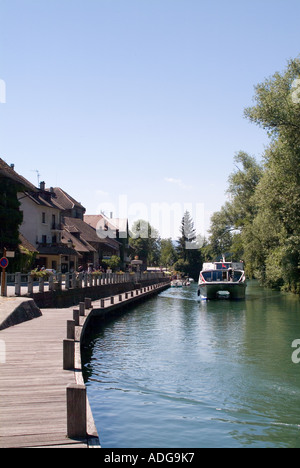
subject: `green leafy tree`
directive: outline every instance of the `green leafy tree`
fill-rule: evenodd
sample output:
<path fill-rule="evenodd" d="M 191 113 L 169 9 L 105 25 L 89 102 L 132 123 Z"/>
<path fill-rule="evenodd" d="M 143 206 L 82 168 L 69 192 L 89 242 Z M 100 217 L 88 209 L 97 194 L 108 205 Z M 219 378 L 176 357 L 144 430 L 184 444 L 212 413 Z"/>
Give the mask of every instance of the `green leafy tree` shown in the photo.
<path fill-rule="evenodd" d="M 157 230 L 151 226 L 149 222 L 144 220 L 137 220 L 133 225 L 131 230 L 130 241 L 130 246 L 134 249 L 135 255 L 147 265 L 158 265 L 160 257 L 160 239 L 159 234 Z"/>
<path fill-rule="evenodd" d="M 163 239 L 161 240 L 160 259 L 160 263 L 162 266 L 167 267 L 171 266 L 175 263 L 177 259 L 177 255 L 172 239 L 168 238 L 170 239 Z"/>
<path fill-rule="evenodd" d="M 119 256 L 113 255 L 110 259 L 106 259 L 102 261 L 107 267 L 111 268 L 111 270 L 115 271 L 119 269 L 121 265 L 121 259 Z"/>
<path fill-rule="evenodd" d="M 0 249 L 6 248 L 10 250 L 17 250 L 19 243 L 19 227 L 21 224 L 23 219 L 23 215 L 19 208 L 21 203 L 18 200 L 17 195 L 19 188 L 18 184 L 7 178 L 1 176 L 0 181 Z"/>
<path fill-rule="evenodd" d="M 256 105 L 245 110 L 245 114 L 249 120 L 266 129 L 271 139 L 271 143 L 264 156 L 264 172 L 255 192 L 253 200 L 255 204 L 256 215 L 251 226 L 247 228 L 244 237 L 245 256 L 252 262 L 251 269 L 256 269 L 260 278 L 268 285 L 274 287 L 282 287 L 295 291 L 300 289 L 300 252 L 299 248 L 300 244 L 300 99 L 295 99 L 296 95 L 295 83 L 299 83 L 300 71 L 300 60 L 291 60 L 283 74 L 277 73 L 267 80 L 256 87 L 255 101 Z"/>

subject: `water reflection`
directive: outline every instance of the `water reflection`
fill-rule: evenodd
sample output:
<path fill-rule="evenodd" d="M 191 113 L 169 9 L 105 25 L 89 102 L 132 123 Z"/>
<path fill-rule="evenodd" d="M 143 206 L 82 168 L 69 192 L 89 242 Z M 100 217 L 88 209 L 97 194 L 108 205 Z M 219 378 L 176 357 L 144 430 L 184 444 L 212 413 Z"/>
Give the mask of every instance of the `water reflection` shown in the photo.
<path fill-rule="evenodd" d="M 94 334 L 84 351 L 85 373 L 90 401 L 103 446 L 114 447 L 252 447 L 273 446 L 300 447 L 299 434 L 300 412 L 298 408 L 300 385 L 300 367 L 291 362 L 292 341 L 300 337 L 300 312 L 299 299 L 294 296 L 262 289 L 255 283 L 250 283 L 248 290 L 247 300 L 240 302 L 223 301 L 211 302 L 198 302 L 195 287 L 167 291 L 132 310 L 126 315 L 94 330 Z"/>

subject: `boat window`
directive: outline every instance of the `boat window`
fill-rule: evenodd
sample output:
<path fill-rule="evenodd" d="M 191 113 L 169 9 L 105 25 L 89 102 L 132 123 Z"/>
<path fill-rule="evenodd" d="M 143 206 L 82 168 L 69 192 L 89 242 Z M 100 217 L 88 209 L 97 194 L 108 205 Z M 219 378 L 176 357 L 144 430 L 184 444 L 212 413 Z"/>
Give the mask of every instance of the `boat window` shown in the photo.
<path fill-rule="evenodd" d="M 225 263 L 220 263 L 216 264 L 217 271 L 218 270 L 224 270 L 230 268 L 232 264 L 227 262 L 223 262 Z"/>
<path fill-rule="evenodd" d="M 223 272 L 221 271 L 215 271 L 214 270 L 213 275 L 212 281 L 216 282 L 217 281 L 222 281 L 223 279 Z"/>
<path fill-rule="evenodd" d="M 213 272 L 209 271 L 207 272 L 202 272 L 202 275 L 205 281 L 211 281 L 211 273 Z"/>
<path fill-rule="evenodd" d="M 236 282 L 238 282 L 241 278 L 243 273 L 239 271 L 235 271 L 234 273 L 234 277 L 233 281 Z"/>

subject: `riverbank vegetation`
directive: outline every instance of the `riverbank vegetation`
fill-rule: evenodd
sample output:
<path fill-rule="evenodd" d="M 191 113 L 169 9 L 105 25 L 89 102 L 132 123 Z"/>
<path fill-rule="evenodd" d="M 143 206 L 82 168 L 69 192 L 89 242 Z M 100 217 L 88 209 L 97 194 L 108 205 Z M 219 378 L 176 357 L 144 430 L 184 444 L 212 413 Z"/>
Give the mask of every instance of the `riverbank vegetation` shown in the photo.
<path fill-rule="evenodd" d="M 212 215 L 209 244 L 205 249 L 205 254 L 211 257 L 227 252 L 236 258 L 244 258 L 247 274 L 260 280 L 262 284 L 274 288 L 300 293 L 300 59 L 288 61 L 287 69 L 282 73 L 276 73 L 255 88 L 254 105 L 245 110 L 245 117 L 251 122 L 266 130 L 270 139 L 270 144 L 265 150 L 262 161 L 258 163 L 254 157 L 244 152 L 239 152 L 235 157 L 236 171 L 230 176 L 228 191 L 231 200 L 225 203 L 219 212 Z"/>
<path fill-rule="evenodd" d="M 269 137 L 269 145 L 266 147 L 261 161 L 244 151 L 238 152 L 234 158 L 235 169 L 228 179 L 228 199 L 219 211 L 212 215 L 208 240 L 197 244 L 193 223 L 188 212 L 183 219 L 181 229 L 181 236 L 176 243 L 170 239 L 158 241 L 157 262 L 161 265 L 180 271 L 197 279 L 202 262 L 220 259 L 224 253 L 227 258 L 244 261 L 247 275 L 259 279 L 263 285 L 300 294 L 300 60 L 296 59 L 288 62 L 284 73 L 276 73 L 255 87 L 254 106 L 245 109 L 245 118 L 264 129 Z M 193 249 L 187 249 L 185 245 L 192 245 Z"/>

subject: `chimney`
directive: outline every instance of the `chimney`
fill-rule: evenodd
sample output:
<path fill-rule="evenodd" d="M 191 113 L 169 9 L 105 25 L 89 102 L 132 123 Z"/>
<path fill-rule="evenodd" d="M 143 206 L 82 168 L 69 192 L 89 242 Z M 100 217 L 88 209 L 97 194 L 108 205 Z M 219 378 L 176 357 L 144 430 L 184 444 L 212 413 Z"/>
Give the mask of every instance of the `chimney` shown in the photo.
<path fill-rule="evenodd" d="M 41 182 L 40 183 L 40 190 L 45 191 L 45 182 L 43 181 Z"/>
<path fill-rule="evenodd" d="M 12 164 L 10 165 L 10 166 L 13 171 L 15 166 L 16 165 Z"/>

